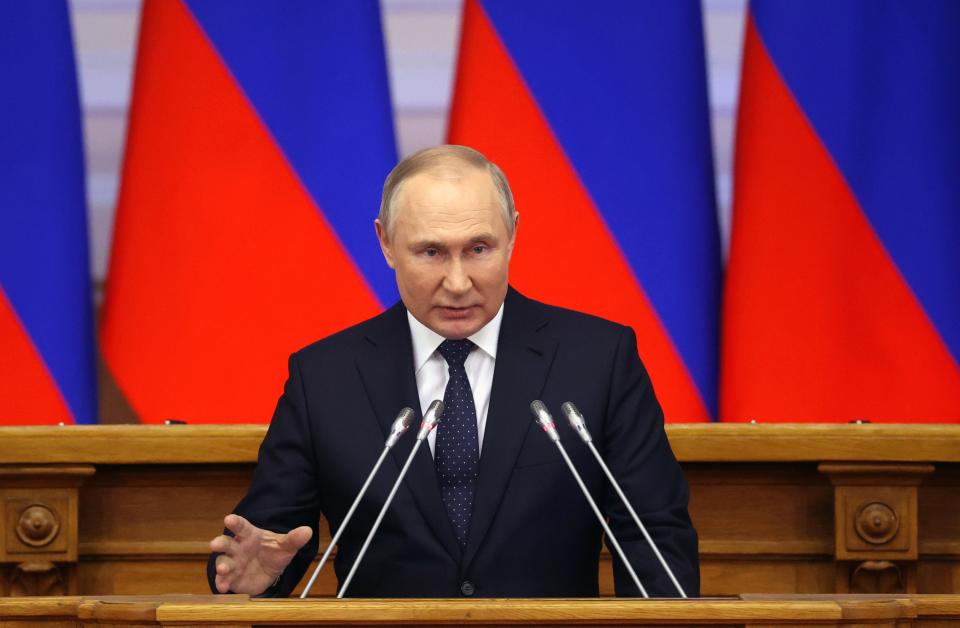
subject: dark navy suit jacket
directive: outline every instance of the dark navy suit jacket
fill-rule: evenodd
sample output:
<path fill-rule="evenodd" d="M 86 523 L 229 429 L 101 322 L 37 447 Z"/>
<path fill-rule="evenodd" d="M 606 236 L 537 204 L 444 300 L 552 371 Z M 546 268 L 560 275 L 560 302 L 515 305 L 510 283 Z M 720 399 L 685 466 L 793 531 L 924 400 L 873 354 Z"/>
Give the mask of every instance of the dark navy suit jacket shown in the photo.
<path fill-rule="evenodd" d="M 528 403 L 541 398 L 553 413 L 563 442 L 651 596 L 676 596 L 676 592 L 587 449 L 559 414 L 560 403 L 572 400 L 582 410 L 595 443 L 689 595 L 699 594 L 697 535 L 687 514 L 688 486 L 665 436 L 662 411 L 638 354 L 633 330 L 609 321 L 532 301 L 510 288 L 506 300 L 468 540 L 462 551 L 444 509 L 429 447 L 422 445 L 350 587 L 350 597 L 457 597 L 466 594 L 501 597 L 598 596 L 598 564 L 603 532 L 553 443 L 532 420 Z M 317 552 L 317 525 L 322 512 L 336 531 L 382 448 L 389 428 L 402 406 L 417 409 L 417 420 L 387 458 L 339 544 L 335 566 L 339 581 L 344 579 L 413 444 L 420 418 L 410 334 L 405 308 L 399 303 L 382 314 L 300 350 L 289 359 L 289 376 L 262 447 L 249 491 L 234 511 L 260 527 L 283 533 L 303 524 L 314 527 L 314 538 L 289 565 L 271 594 L 289 596 Z M 640 594 L 615 558 L 615 586 L 618 595 Z M 207 571 L 212 588 L 214 555 Z"/>

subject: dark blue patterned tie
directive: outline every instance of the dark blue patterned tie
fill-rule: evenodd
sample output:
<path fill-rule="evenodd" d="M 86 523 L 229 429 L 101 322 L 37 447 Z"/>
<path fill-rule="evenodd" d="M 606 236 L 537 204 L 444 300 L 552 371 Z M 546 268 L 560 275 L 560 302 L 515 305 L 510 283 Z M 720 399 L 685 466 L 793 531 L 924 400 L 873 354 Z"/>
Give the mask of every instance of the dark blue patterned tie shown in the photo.
<path fill-rule="evenodd" d="M 478 473 L 479 455 L 477 417 L 472 391 L 464 366 L 466 358 L 475 346 L 470 340 L 446 340 L 437 348 L 448 364 L 449 380 L 444 393 L 444 408 L 442 419 L 437 428 L 434 457 L 441 489 L 441 496 L 461 547 L 465 546 L 469 529 L 475 485 Z"/>

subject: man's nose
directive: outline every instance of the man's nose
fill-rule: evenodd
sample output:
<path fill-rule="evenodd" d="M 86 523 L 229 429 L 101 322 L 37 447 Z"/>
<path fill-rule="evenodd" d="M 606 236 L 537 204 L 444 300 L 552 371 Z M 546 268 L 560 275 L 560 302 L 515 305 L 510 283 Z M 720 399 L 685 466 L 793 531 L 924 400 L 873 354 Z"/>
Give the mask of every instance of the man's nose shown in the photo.
<path fill-rule="evenodd" d="M 472 286 L 472 282 L 466 269 L 461 260 L 454 258 L 450 263 L 445 274 L 443 286 L 448 292 L 455 294 L 463 294 L 469 291 Z"/>

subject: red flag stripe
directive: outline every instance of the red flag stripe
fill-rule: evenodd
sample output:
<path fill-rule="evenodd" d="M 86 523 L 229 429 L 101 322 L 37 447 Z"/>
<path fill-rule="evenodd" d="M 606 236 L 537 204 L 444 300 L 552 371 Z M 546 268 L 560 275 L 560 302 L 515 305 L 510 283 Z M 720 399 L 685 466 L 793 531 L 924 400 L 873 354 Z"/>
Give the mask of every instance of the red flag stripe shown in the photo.
<path fill-rule="evenodd" d="M 284 380 L 286 356 L 303 345 L 380 311 L 380 306 L 245 97 L 187 9 L 178 1 L 145 3 L 128 144 L 103 317 L 101 343 L 107 363 L 141 419 L 150 423 L 172 418 L 201 422 L 256 422 L 269 420 Z"/>
<path fill-rule="evenodd" d="M 55 424 L 61 421 L 72 423 L 72 416 L 58 387 L 4 293 L 0 287 L 0 337 L 3 341 L 3 355 L 0 359 L 0 397 L 3 401 L 3 412 L 5 420 L 21 425 L 32 425 Z"/>

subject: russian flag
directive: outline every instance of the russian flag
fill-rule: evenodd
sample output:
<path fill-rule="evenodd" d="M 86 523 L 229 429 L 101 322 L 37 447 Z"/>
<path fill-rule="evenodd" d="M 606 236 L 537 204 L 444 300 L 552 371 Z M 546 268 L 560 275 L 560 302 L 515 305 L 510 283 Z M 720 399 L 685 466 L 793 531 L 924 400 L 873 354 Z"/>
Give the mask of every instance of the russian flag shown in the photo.
<path fill-rule="evenodd" d="M 374 314 L 398 298 L 393 277 L 383 261 L 373 231 L 382 181 L 397 160 L 379 10 L 376 0 L 307 1 L 148 0 L 144 3 L 128 138 L 101 331 L 102 351 L 112 372 L 142 422 L 157 422 L 169 418 L 198 422 L 268 422 L 285 377 L 286 356 L 303 345 Z"/>
<path fill-rule="evenodd" d="M 743 420 L 947 422 L 960 419 L 960 8 L 955 0 L 896 1 L 867 0 L 783 2 L 757 0 L 751 6 L 746 33 L 738 127 L 732 240 L 724 309 L 722 418 Z"/>
<path fill-rule="evenodd" d="M 720 251 L 715 202 L 701 8 L 697 0 L 622 1 L 466 0 L 448 141 L 475 147 L 501 166 L 509 177 L 521 218 L 510 281 L 528 295 L 631 325 L 637 333 L 639 349 L 669 421 L 703 421 L 715 417 L 720 286 Z"/>
<path fill-rule="evenodd" d="M 0 321 L 0 424 L 95 423 L 97 414 L 94 336 L 88 245 L 81 118 L 69 12 L 65 1 L 5 3 L 0 10 L 0 78 L 3 94 L 0 98 Z"/>

